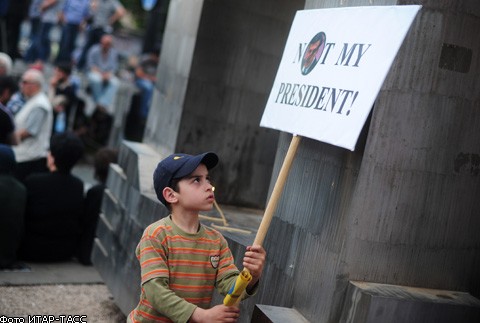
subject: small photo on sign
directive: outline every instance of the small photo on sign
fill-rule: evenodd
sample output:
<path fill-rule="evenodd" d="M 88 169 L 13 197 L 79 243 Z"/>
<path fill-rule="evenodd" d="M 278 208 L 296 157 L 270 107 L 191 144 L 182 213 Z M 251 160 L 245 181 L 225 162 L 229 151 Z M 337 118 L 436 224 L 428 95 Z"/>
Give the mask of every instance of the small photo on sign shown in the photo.
<path fill-rule="evenodd" d="M 309 43 L 307 47 L 303 56 L 301 67 L 301 71 L 304 76 L 311 72 L 316 65 L 320 58 L 322 54 L 325 47 L 326 40 L 326 36 L 324 32 L 318 32 L 312 39 Z"/>

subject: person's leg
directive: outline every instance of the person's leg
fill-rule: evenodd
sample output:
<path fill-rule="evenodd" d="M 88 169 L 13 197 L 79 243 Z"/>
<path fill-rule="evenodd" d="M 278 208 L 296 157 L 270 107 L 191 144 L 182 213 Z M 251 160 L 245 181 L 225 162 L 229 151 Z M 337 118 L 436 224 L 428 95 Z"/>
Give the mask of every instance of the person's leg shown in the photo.
<path fill-rule="evenodd" d="M 117 77 L 112 76 L 107 84 L 104 85 L 103 90 L 100 97 L 99 96 L 98 104 L 105 108 L 108 112 L 110 114 L 114 114 L 114 110 L 115 110 L 113 106 L 114 100 L 120 84 L 120 82 Z"/>
<path fill-rule="evenodd" d="M 152 93 L 153 93 L 154 85 L 151 81 L 143 79 L 136 79 L 136 84 L 139 89 L 141 93 L 140 108 L 140 117 L 144 118 L 145 119 L 148 115 L 149 108 L 151 103 Z"/>
<path fill-rule="evenodd" d="M 102 96 L 103 90 L 103 81 L 101 76 L 100 73 L 91 71 L 92 72 L 88 72 L 87 76 L 88 80 L 88 86 L 90 87 L 91 93 L 92 96 L 96 104 L 100 104 L 99 100 Z"/>
<path fill-rule="evenodd" d="M 49 60 L 51 48 L 50 49 L 51 44 L 50 39 L 50 33 L 51 27 L 54 25 L 51 23 L 45 23 L 45 22 L 41 24 L 40 33 L 39 40 L 40 38 L 39 45 L 39 59 L 44 62 L 48 61 Z"/>
<path fill-rule="evenodd" d="M 77 24 L 67 24 L 69 32 L 69 37 L 67 41 L 67 48 L 68 62 L 72 62 L 72 54 L 75 49 L 77 39 L 79 30 L 79 25 Z"/>
<path fill-rule="evenodd" d="M 74 46 L 75 41 L 76 39 L 78 26 L 77 25 L 66 23 L 62 28 L 62 33 L 60 42 L 59 47 L 59 51 L 55 61 L 57 63 L 66 63 L 64 62 L 70 63 L 72 60 L 71 56 Z"/>
<path fill-rule="evenodd" d="M 102 109 L 97 107 L 97 108 L 91 117 L 91 122 L 90 135 L 94 142 L 95 142 L 101 146 L 105 146 L 107 144 L 110 134 L 111 129 L 113 122 L 113 117 L 107 113 L 105 109 Z"/>
<path fill-rule="evenodd" d="M 30 44 L 28 49 L 24 57 L 24 58 L 27 63 L 31 63 L 35 61 L 38 57 L 38 52 L 37 48 L 39 40 L 40 23 L 40 18 L 31 18 L 30 21 L 30 31 L 29 40 Z"/>
<path fill-rule="evenodd" d="M 7 15 L 6 19 L 6 23 L 7 41 L 8 50 L 7 54 L 11 57 L 12 60 L 16 60 L 18 58 L 22 58 L 19 52 L 18 47 L 19 40 L 20 34 L 20 27 L 23 20 L 23 14 L 15 14 L 13 15 Z"/>
<path fill-rule="evenodd" d="M 61 31 L 61 36 L 59 44 L 59 48 L 58 53 L 55 59 L 55 63 L 59 63 L 64 62 L 66 61 L 67 39 L 69 37 L 67 24 L 66 24 L 62 26 Z"/>
<path fill-rule="evenodd" d="M 78 60 L 76 63 L 76 65 L 79 70 L 83 70 L 84 67 L 86 62 L 86 56 L 88 51 L 91 46 L 91 44 L 92 30 L 90 30 L 86 32 L 86 39 L 81 52 L 79 56 Z"/>

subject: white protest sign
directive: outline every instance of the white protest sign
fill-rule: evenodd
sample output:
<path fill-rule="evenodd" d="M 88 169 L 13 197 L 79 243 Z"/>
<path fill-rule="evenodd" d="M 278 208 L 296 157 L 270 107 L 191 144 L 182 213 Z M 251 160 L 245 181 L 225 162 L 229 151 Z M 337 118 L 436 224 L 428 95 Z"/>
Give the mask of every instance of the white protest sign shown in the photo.
<path fill-rule="evenodd" d="M 355 7 L 298 11 L 293 22 L 283 55 L 260 125 L 266 127 L 280 130 L 307 137 L 349 149 L 354 150 L 356 142 L 395 56 L 402 42 L 421 5 L 401 6 Z"/>

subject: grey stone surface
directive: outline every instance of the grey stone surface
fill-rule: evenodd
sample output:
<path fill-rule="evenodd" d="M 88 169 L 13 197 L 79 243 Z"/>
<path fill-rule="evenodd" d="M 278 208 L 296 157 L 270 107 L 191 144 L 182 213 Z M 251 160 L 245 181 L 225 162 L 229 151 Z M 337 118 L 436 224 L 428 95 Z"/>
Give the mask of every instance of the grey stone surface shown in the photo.
<path fill-rule="evenodd" d="M 396 57 L 354 153 L 311 140 L 303 139 L 265 243 L 269 256 L 264 285 L 276 287 L 261 289 L 257 299 L 259 303 L 295 308 L 309 320 L 317 322 L 335 322 L 339 320 L 349 280 L 364 280 L 383 283 L 470 292 L 474 296 L 480 295 L 480 282 L 477 273 L 480 269 L 480 242 L 478 234 L 480 205 L 478 198 L 479 186 L 477 161 L 480 133 L 478 102 L 478 87 L 479 57 L 474 55 L 468 73 L 456 72 L 439 66 L 443 44 L 454 44 L 477 51 L 480 28 L 479 16 L 474 14 L 480 7 L 469 2 L 433 1 L 385 1 L 378 4 L 424 4 Z M 306 8 L 319 8 L 356 5 L 371 5 L 371 1 L 307 1 Z M 285 155 L 291 136 L 282 133 L 279 143 L 272 182 L 276 175 Z"/>
<path fill-rule="evenodd" d="M 416 323 L 452 323 L 456 322 L 473 323 L 480 321 L 480 301 L 467 293 L 454 291 L 410 287 L 362 282 L 350 282 L 347 293 L 346 301 L 344 306 L 340 323 L 399 323 L 403 322 Z"/>
<path fill-rule="evenodd" d="M 125 81 L 121 80 L 119 88 L 114 100 L 115 112 L 114 111 L 113 121 L 108 141 L 108 146 L 113 147 L 120 147 L 121 142 L 124 138 L 124 131 L 126 123 L 126 119 L 131 107 L 133 95 L 139 91 L 135 84 L 130 81 Z"/>
<path fill-rule="evenodd" d="M 479 95 L 479 63 L 480 5 L 469 1 L 426 1 L 377 1 L 374 5 L 423 4 L 398 54 L 377 99 L 354 152 L 304 138 L 301 143 L 276 213 L 264 244 L 269 256 L 258 294 L 243 303 L 240 322 L 249 322 L 255 303 L 293 308 L 311 322 L 339 322 L 350 281 L 355 280 L 465 292 L 480 296 L 480 242 L 478 233 L 480 208 L 479 153 L 480 123 L 478 107 Z M 170 8 L 156 91 L 146 130 L 145 141 L 161 157 L 176 151 L 195 153 L 208 150 L 218 151 L 222 161 L 213 174 L 221 203 L 262 208 L 277 176 L 291 138 L 289 134 L 280 134 L 277 146 L 277 133 L 258 128 L 259 117 L 266 101 L 268 74 L 273 82 L 275 59 L 278 64 L 296 3 L 284 1 L 230 2 L 176 0 Z M 113 198 L 104 204 L 113 214 L 103 216 L 95 252 L 95 264 L 117 299 L 123 295 L 119 305 L 127 313 L 135 304 L 139 286 L 131 279 L 139 276 L 133 248 L 145 226 L 166 214 L 166 209 L 155 200 L 149 178 L 157 159 L 131 145 L 123 145 L 119 166 L 113 166 L 108 185 Z M 449 59 L 455 61 L 457 54 L 443 51 L 447 43 L 473 51 L 471 61 L 460 69 L 450 68 L 444 63 Z M 309 9 L 373 4 L 371 0 L 332 1 L 306 1 L 305 7 Z M 238 238 L 233 234 L 225 233 L 238 265 L 246 246 L 255 235 Z M 274 6 L 283 9 L 272 15 L 266 12 Z"/>
<path fill-rule="evenodd" d="M 252 322 L 259 323 L 289 323 L 293 322 L 298 323 L 305 323 L 309 322 L 296 310 L 291 308 L 287 308 L 274 306 L 264 305 L 256 305 L 252 315 Z"/>
<path fill-rule="evenodd" d="M 118 164 L 111 164 L 107 181 L 107 185 L 102 204 L 102 211 L 97 228 L 97 237 L 92 255 L 92 261 L 114 296 L 117 304 L 124 314 L 128 314 L 137 304 L 140 293 L 140 269 L 135 254 L 135 250 L 145 227 L 167 214 L 165 208 L 155 199 L 151 182 L 145 181 L 139 173 L 153 173 L 151 167 L 155 166 L 160 157 L 144 144 L 129 142 L 125 142 L 120 150 Z"/>

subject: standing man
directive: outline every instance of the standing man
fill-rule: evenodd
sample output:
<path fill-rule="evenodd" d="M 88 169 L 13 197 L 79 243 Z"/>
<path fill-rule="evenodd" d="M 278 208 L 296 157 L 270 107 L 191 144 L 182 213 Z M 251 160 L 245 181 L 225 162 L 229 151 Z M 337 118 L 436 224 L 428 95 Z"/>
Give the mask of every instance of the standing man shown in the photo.
<path fill-rule="evenodd" d="M 38 53 L 37 46 L 39 41 L 38 38 L 40 36 L 41 16 L 41 6 L 44 0 L 31 0 L 28 13 L 28 17 L 30 24 L 30 28 L 29 41 L 30 45 L 24 56 L 24 60 L 28 63 L 33 63 L 38 57 Z"/>
<path fill-rule="evenodd" d="M 52 76 L 49 81 L 48 95 L 53 109 L 53 133 L 62 133 L 69 129 L 70 114 L 77 102 L 76 90 L 76 86 L 72 81 L 70 77 L 71 73 L 71 65 L 67 63 L 59 63 L 54 68 Z"/>
<path fill-rule="evenodd" d="M 2 0 L 2 4 L 9 1 L 8 10 L 5 17 L 5 27 L 6 35 L 1 35 L 6 37 L 6 42 L 7 48 L 6 53 L 14 60 L 22 57 L 19 51 L 18 45 L 21 32 L 21 26 L 22 22 L 27 15 L 29 3 L 29 0 L 10 0 L 8 1 Z"/>
<path fill-rule="evenodd" d="M 58 17 L 61 6 L 64 0 L 44 0 L 40 7 L 41 13 L 41 18 L 40 33 L 37 39 L 38 41 L 36 47 L 38 55 L 37 60 L 44 62 L 48 61 L 50 56 L 51 50 L 50 31 L 52 27 L 58 23 Z"/>
<path fill-rule="evenodd" d="M 58 56 L 56 58 L 56 63 L 72 63 L 72 54 L 74 50 L 78 34 L 82 24 L 86 21 L 89 15 L 90 0 L 65 0 L 62 10 L 59 17 L 59 22 L 63 24 Z"/>
<path fill-rule="evenodd" d="M 88 52 L 91 47 L 99 42 L 102 36 L 106 33 L 111 33 L 113 29 L 113 24 L 125 15 L 126 10 L 118 0 L 92 0 L 90 10 L 91 22 L 84 47 L 77 63 L 77 68 L 82 71 L 85 66 Z"/>
<path fill-rule="evenodd" d="M 44 172 L 48 171 L 46 164 L 46 157 L 48 152 L 52 126 L 52 121 L 53 117 L 52 108 L 47 95 L 43 92 L 44 78 L 42 72 L 34 69 L 28 69 L 22 76 L 20 85 L 21 91 L 26 100 L 25 104 L 15 116 L 15 121 L 17 129 L 15 133 L 19 144 L 14 147 L 17 163 L 16 176 L 21 182 L 30 174 L 34 172 Z"/>

